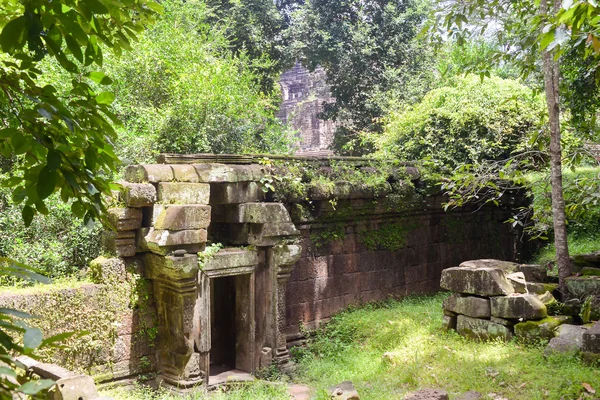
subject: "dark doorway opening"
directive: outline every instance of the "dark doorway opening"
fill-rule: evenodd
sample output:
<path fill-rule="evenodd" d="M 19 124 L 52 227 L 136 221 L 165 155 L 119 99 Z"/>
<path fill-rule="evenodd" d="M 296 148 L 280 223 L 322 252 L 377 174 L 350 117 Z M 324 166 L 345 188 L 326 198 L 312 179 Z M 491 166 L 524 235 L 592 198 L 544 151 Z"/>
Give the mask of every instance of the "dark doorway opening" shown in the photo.
<path fill-rule="evenodd" d="M 227 370 L 236 368 L 236 281 L 235 276 L 228 276 L 212 279 L 210 292 L 211 300 L 211 349 L 210 354 L 211 374 L 220 370 Z"/>

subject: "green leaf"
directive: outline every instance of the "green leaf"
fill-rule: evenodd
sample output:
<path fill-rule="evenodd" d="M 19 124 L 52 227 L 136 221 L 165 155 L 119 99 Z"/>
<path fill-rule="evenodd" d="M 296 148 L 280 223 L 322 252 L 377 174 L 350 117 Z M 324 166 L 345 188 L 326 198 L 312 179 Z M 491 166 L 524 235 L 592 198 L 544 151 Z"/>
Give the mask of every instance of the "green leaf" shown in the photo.
<path fill-rule="evenodd" d="M 83 63 L 84 59 L 83 53 L 79 44 L 72 36 L 68 35 L 64 37 L 68 48 L 71 52 L 74 57 L 80 62 Z"/>
<path fill-rule="evenodd" d="M 29 206 L 25 206 L 22 211 L 22 215 L 24 222 L 26 226 L 30 226 L 31 223 L 33 219 L 35 213 L 33 209 Z"/>
<path fill-rule="evenodd" d="M 97 95 L 95 99 L 98 104 L 110 104 L 114 101 L 115 97 L 114 93 L 108 92 L 101 92 L 101 93 Z"/>
<path fill-rule="evenodd" d="M 0 34 L 0 45 L 5 52 L 11 54 L 22 48 L 26 43 L 28 31 L 27 26 L 27 22 L 25 16 L 21 16 L 12 20 L 5 25 Z"/>
<path fill-rule="evenodd" d="M 63 333 L 52 336 L 43 340 L 41 346 L 48 346 L 65 340 L 68 339 L 77 334 L 78 337 L 83 335 L 81 333 L 73 332 L 63 332 Z"/>
<path fill-rule="evenodd" d="M 2 138 L 2 139 L 11 137 L 15 135 L 21 135 L 21 132 L 15 128 L 7 128 L 0 130 L 0 138 Z"/>
<path fill-rule="evenodd" d="M 31 314 L 17 310 L 6 308 L 0 308 L 0 314 L 4 314 L 16 316 L 16 317 L 26 319 L 34 317 Z"/>
<path fill-rule="evenodd" d="M 27 382 L 19 387 L 16 391 L 29 395 L 35 395 L 43 390 L 48 389 L 55 385 L 55 381 L 47 379 L 43 379 L 39 380 L 34 380 Z"/>
<path fill-rule="evenodd" d="M 146 3 L 146 6 L 157 13 L 160 14 L 164 13 L 164 8 L 159 4 L 153 1 L 149 1 L 151 2 Z"/>
<path fill-rule="evenodd" d="M 43 340 L 43 332 L 38 328 L 32 327 L 27 329 L 24 335 L 23 339 L 23 343 L 24 347 L 30 349 L 34 349 L 38 347 L 42 344 Z"/>
<path fill-rule="evenodd" d="M 56 186 L 57 178 L 57 174 L 56 170 L 52 170 L 47 164 L 40 172 L 38 179 L 37 186 L 37 193 L 39 197 L 43 200 L 49 196 L 53 193 Z"/>
<path fill-rule="evenodd" d="M 107 76 L 103 73 L 99 71 L 94 71 L 87 73 L 86 76 L 91 79 L 95 82 L 102 85 L 108 85 L 112 84 L 113 81 Z"/>
<path fill-rule="evenodd" d="M 61 163 L 61 156 L 59 152 L 53 149 L 48 150 L 47 160 L 47 164 L 50 170 L 54 171 L 58 169 L 60 167 Z"/>

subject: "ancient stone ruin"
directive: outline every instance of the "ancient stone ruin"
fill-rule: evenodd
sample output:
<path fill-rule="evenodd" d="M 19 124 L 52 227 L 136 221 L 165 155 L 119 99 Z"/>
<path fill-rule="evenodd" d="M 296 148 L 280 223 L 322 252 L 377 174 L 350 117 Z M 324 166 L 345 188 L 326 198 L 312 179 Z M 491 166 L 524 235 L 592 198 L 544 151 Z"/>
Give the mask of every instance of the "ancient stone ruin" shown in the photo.
<path fill-rule="evenodd" d="M 558 286 L 556 277 L 548 276 L 546 267 L 539 265 L 527 265 L 493 259 L 480 259 L 461 263 L 458 267 L 449 268 L 442 271 L 440 287 L 454 293 L 443 302 L 443 324 L 445 329 L 452 329 L 469 338 L 481 340 L 509 340 L 515 337 L 521 341 L 532 342 L 541 339 L 551 340 L 545 355 L 569 352 L 574 354 L 582 352 L 584 357 L 591 360 L 600 359 L 600 323 L 583 325 L 572 325 L 576 322 L 580 322 L 581 306 L 579 298 L 596 298 L 600 292 L 591 282 L 596 282 L 593 276 L 576 276 L 567 279 L 571 300 L 564 304 L 558 303 L 552 293 L 556 291 Z M 589 311 L 596 316 L 600 310 L 595 304 Z"/>
<path fill-rule="evenodd" d="M 313 328 L 351 304 L 439 291 L 441 272 L 463 260 L 488 256 L 515 260 L 523 249 L 518 233 L 504 223 L 520 200 L 514 196 L 503 200 L 501 207 L 467 207 L 444 212 L 444 195 L 427 187 L 416 170 L 400 165 L 376 191 L 361 182 L 333 181 L 324 191 L 321 177 L 304 184 L 305 193 L 290 193 L 284 197 L 265 189 L 276 173 L 271 166 L 259 163 L 263 157 L 199 155 L 191 156 L 164 155 L 159 164 L 128 166 L 120 193 L 114 197 L 109 219 L 114 229 L 105 235 L 109 254 L 93 262 L 89 271 L 95 283 L 67 289 L 0 296 L 0 306 L 17 308 L 41 316 L 39 323 L 48 335 L 75 330 L 90 330 L 90 338 L 73 339 L 70 345 L 78 352 L 48 354 L 51 361 L 91 374 L 99 383 L 142 376 L 185 391 L 196 385 L 216 385 L 231 377 L 245 380 L 260 369 L 274 364 L 284 370 L 290 367 L 289 347 L 303 340 L 300 327 Z M 315 165 L 315 170 L 327 173 L 335 160 L 349 170 L 370 174 L 373 169 L 361 159 L 316 159 L 310 158 L 289 158 L 291 165 L 300 162 Z"/>

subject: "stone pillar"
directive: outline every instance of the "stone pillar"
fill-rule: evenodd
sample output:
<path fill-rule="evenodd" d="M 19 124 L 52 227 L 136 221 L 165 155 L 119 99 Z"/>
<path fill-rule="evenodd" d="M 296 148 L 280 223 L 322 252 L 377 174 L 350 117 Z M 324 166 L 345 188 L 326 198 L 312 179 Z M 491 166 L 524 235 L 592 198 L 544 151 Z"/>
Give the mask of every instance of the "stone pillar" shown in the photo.
<path fill-rule="evenodd" d="M 198 326 L 194 320 L 199 287 L 198 282 L 198 255 L 186 254 L 179 256 L 163 256 L 147 253 L 145 259 L 149 278 L 153 280 L 155 296 L 158 310 L 158 347 L 157 357 L 159 381 L 180 389 L 190 388 L 203 382 L 206 374 L 203 365 L 200 353 L 196 351 L 195 342 L 198 334 L 194 328 Z"/>
<path fill-rule="evenodd" d="M 267 257 L 268 265 L 272 272 L 273 276 L 272 282 L 273 286 L 272 297 L 274 323 L 272 325 L 274 331 L 272 339 L 274 352 L 273 357 L 275 362 L 283 372 L 293 367 L 289 359 L 289 352 L 287 348 L 287 342 L 285 333 L 283 332 L 286 321 L 286 285 L 291 273 L 293 266 L 298 260 L 301 254 L 301 246 L 297 245 L 277 245 L 268 249 Z"/>

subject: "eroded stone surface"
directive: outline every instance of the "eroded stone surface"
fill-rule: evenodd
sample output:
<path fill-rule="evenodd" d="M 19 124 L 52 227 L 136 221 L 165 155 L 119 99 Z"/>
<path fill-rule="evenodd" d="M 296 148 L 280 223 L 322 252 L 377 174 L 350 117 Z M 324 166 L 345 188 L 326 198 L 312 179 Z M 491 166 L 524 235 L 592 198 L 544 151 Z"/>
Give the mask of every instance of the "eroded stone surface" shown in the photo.
<path fill-rule="evenodd" d="M 173 171 L 170 165 L 158 164 L 144 164 L 142 165 L 132 165 L 127 167 L 124 172 L 124 179 L 129 182 L 136 183 L 141 183 L 148 182 L 153 183 L 173 181 Z"/>
<path fill-rule="evenodd" d="M 491 316 L 490 301 L 489 299 L 471 296 L 462 296 L 454 294 L 443 301 L 443 309 L 459 314 L 461 314 L 476 318 L 488 318 Z"/>
<path fill-rule="evenodd" d="M 476 260 L 470 260 L 462 262 L 458 267 L 469 268 L 495 268 L 500 269 L 507 273 L 517 272 L 519 268 L 519 264 L 517 263 L 495 259 L 478 259 Z"/>
<path fill-rule="evenodd" d="M 242 267 L 255 266 L 258 264 L 258 253 L 255 251 L 246 250 L 238 248 L 224 248 L 215 253 L 209 260 L 205 261 L 203 269 L 206 271 L 219 270 L 231 270 Z"/>
<path fill-rule="evenodd" d="M 207 239 L 207 229 L 172 231 L 170 230 L 161 230 L 150 228 L 147 234 L 144 238 L 146 248 L 155 253 L 165 255 L 170 252 L 174 248 L 180 247 L 179 248 L 191 245 L 196 245 L 206 243 Z"/>
<path fill-rule="evenodd" d="M 463 336 L 473 339 L 480 340 L 491 340 L 500 339 L 508 341 L 508 340 L 512 339 L 513 335 L 512 331 L 506 326 L 486 320 L 474 318 L 462 315 L 458 315 L 457 320 L 457 332 Z"/>
<path fill-rule="evenodd" d="M 564 279 L 570 294 L 575 297 L 581 297 L 589 295 L 600 295 L 600 276 L 575 276 Z"/>
<path fill-rule="evenodd" d="M 148 271 L 149 279 L 164 278 L 173 278 L 177 279 L 188 278 L 193 278 L 196 276 L 198 269 L 198 257 L 194 254 L 186 254 L 181 257 L 156 255 L 151 253 L 145 253 L 144 258 Z"/>
<path fill-rule="evenodd" d="M 583 351 L 593 353 L 600 353 L 600 321 L 598 321 L 589 329 L 584 332 L 582 337 L 583 343 Z"/>
<path fill-rule="evenodd" d="M 330 399 L 339 400 L 359 400 L 360 397 L 353 384 L 351 381 L 345 381 L 335 386 L 330 388 L 329 391 Z"/>
<path fill-rule="evenodd" d="M 452 330 L 456 330 L 457 326 L 457 317 L 456 315 L 452 316 L 446 315 L 442 315 L 442 329 L 446 331 Z"/>
<path fill-rule="evenodd" d="M 534 295 L 519 294 L 515 295 L 494 297 L 491 298 L 491 314 L 496 317 L 510 319 L 517 319 L 521 318 L 529 320 L 536 320 L 545 318 L 547 315 L 547 310 L 545 305 Z"/>
<path fill-rule="evenodd" d="M 112 208 L 108 210 L 108 216 L 110 224 L 118 231 L 124 231 L 135 230 L 140 228 L 142 223 L 142 213 L 141 209 L 137 208 Z"/>
<path fill-rule="evenodd" d="M 514 293 L 514 288 L 508 281 L 503 270 L 498 268 L 482 267 L 470 267 L 458 267 L 448 268 L 442 271 L 440 286 L 445 289 L 458 293 L 473 294 L 484 296 L 493 296 L 506 295 Z"/>
<path fill-rule="evenodd" d="M 123 200 L 128 207 L 133 207 L 135 208 L 151 206 L 157 201 L 157 195 L 156 188 L 154 185 L 147 183 L 135 183 L 121 182 L 122 188 L 122 192 L 121 190 Z"/>
<path fill-rule="evenodd" d="M 126 280 L 127 277 L 125 264 L 121 258 L 107 258 L 100 256 L 90 262 L 89 266 L 90 270 L 90 275 L 94 283 L 105 283 L 117 280 L 120 281 Z"/>
<path fill-rule="evenodd" d="M 211 204 L 236 204 L 261 201 L 265 198 L 265 193 L 259 183 L 251 181 L 249 182 L 221 183 L 211 185 L 211 196 L 210 200 Z"/>
<path fill-rule="evenodd" d="M 155 229 L 164 230 L 189 230 L 206 229 L 210 224 L 210 206 L 202 205 L 168 205 L 158 215 L 154 224 Z"/>
<path fill-rule="evenodd" d="M 208 204 L 210 195 L 210 185 L 203 183 L 175 182 L 162 182 L 158 184 L 158 201 L 164 204 Z"/>
<path fill-rule="evenodd" d="M 525 279 L 529 282 L 546 282 L 547 278 L 547 270 L 544 266 L 536 264 L 522 264 L 517 267 L 516 271 L 524 273 Z"/>
<path fill-rule="evenodd" d="M 245 203 L 233 208 L 228 208 L 228 213 L 226 221 L 232 223 L 242 223 L 263 224 L 270 223 L 274 224 L 291 223 L 291 218 L 285 206 L 281 203 Z"/>

